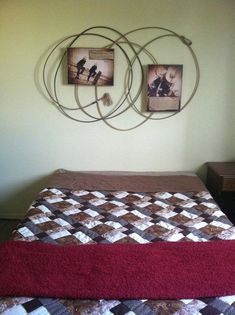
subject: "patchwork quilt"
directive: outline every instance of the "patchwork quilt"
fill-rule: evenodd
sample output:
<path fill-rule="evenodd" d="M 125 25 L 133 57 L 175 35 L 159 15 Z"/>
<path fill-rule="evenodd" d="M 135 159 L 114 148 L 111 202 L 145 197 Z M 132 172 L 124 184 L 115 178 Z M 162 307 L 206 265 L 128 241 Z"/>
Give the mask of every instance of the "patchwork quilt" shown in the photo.
<path fill-rule="evenodd" d="M 142 244 L 165 241 L 173 242 L 184 241 L 202 242 L 235 239 L 235 227 L 218 207 L 211 196 L 207 191 L 193 192 L 150 192 L 94 190 L 48 187 L 42 191 L 27 212 L 25 218 L 14 233 L 14 240 L 30 241 L 36 241 L 55 244 L 83 244 L 138 243 Z M 16 297 L 0 298 L 0 314 L 53 314 L 57 315 L 86 314 L 105 314 L 150 315 L 157 314 L 164 315 L 173 314 L 177 315 L 186 314 L 235 314 L 235 296 L 226 296 L 213 298 L 170 300 L 72 300 L 45 298 Z M 207 270 L 210 272 L 210 265 Z"/>

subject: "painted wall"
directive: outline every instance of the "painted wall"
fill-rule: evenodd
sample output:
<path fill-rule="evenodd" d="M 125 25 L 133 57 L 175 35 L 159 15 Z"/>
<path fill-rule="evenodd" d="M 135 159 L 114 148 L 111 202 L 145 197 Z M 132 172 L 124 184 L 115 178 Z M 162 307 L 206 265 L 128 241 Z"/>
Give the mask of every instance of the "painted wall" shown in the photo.
<path fill-rule="evenodd" d="M 150 0 L 146 1 L 138 0 L 20 0 L 0 0 L 0 61 L 1 65 L 0 78 L 0 142 L 1 146 L 0 159 L 1 176 L 0 187 L 0 216 L 21 216 L 38 190 L 45 184 L 47 177 L 55 170 L 59 168 L 74 170 L 118 170 L 141 171 L 196 171 L 203 176 L 205 170 L 204 166 L 207 161 L 227 161 L 235 159 L 235 103 L 234 99 L 235 65 L 235 0 Z M 49 48 L 59 40 L 95 25 L 109 26 L 124 33 L 135 28 L 150 26 L 160 26 L 168 28 L 191 39 L 200 65 L 201 73 L 199 89 L 193 99 L 183 112 L 165 120 L 159 121 L 150 121 L 133 131 L 119 132 L 110 128 L 103 123 L 83 124 L 75 122 L 63 116 L 43 95 L 41 85 L 41 73 L 42 65 Z M 181 62 L 181 48 L 166 41 L 159 47 L 160 63 Z M 193 85 L 193 74 L 188 73 L 183 83 L 185 95 Z M 127 126 L 134 118 L 134 112 L 131 112 L 116 122 L 122 126 Z M 117 84 L 111 91 L 114 98 L 121 92 L 123 87 Z M 145 43 L 145 34 L 133 39 L 140 44 Z M 69 97 L 73 88 L 65 87 L 64 98 Z M 84 87 L 81 91 L 81 97 L 87 98 L 87 92 Z M 188 56 L 183 54 L 182 63 L 188 62 Z M 98 41 L 94 38 L 94 45 L 99 45 Z M 154 29 L 150 36 L 155 36 Z"/>

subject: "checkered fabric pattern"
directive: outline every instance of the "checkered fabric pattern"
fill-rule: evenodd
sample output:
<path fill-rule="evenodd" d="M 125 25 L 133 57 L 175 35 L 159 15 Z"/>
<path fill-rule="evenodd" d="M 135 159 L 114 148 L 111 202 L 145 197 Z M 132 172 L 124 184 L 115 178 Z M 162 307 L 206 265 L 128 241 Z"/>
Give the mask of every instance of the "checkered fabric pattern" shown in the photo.
<path fill-rule="evenodd" d="M 160 241 L 206 241 L 224 239 L 235 239 L 235 228 L 232 224 L 218 207 L 209 193 L 204 191 L 200 192 L 172 193 L 168 192 L 152 193 L 141 193 L 122 191 L 97 191 L 60 189 L 51 187 L 44 189 L 29 209 L 25 218 L 14 233 L 14 240 L 37 241 L 61 244 L 122 243 L 146 243 Z M 133 315 L 172 314 L 178 315 L 189 314 L 217 315 L 221 314 L 228 315 L 235 314 L 235 296 L 208 298 L 207 299 L 161 300 L 156 301 L 148 300 L 101 300 L 97 301 L 91 300 L 34 299 L 19 298 L 17 299 L 11 298 L 0 300 L 2 314 L 94 314 L 116 315 L 121 314 Z"/>

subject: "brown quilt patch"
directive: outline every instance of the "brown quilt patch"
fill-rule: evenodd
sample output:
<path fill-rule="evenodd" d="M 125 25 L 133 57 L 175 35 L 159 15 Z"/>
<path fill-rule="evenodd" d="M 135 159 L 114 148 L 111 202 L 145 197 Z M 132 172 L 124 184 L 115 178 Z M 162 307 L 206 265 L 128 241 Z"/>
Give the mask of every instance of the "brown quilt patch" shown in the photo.
<path fill-rule="evenodd" d="M 165 228 L 159 225 L 154 225 L 149 227 L 145 230 L 145 231 L 159 237 L 163 235 L 169 231 Z"/>
<path fill-rule="evenodd" d="M 76 213 L 72 215 L 70 215 L 74 220 L 80 222 L 78 221 L 83 221 L 90 218 L 90 216 L 84 212 L 78 212 L 80 213 Z"/>
<path fill-rule="evenodd" d="M 148 300 L 146 303 L 154 313 L 155 314 L 167 315 L 176 313 L 177 311 L 181 309 L 184 304 L 183 302 L 175 300 L 162 300 L 160 301 Z"/>
<path fill-rule="evenodd" d="M 133 222 L 141 219 L 140 218 L 140 217 L 137 216 L 132 213 L 127 213 L 120 217 L 121 218 L 128 222 Z"/>
<path fill-rule="evenodd" d="M 171 220 L 176 222 L 180 224 L 184 224 L 188 222 L 189 220 L 190 222 L 190 218 L 187 217 L 181 214 L 177 214 L 177 215 L 171 217 Z"/>
<path fill-rule="evenodd" d="M 81 241 L 80 241 L 75 237 L 73 235 L 69 235 L 67 236 L 61 237 L 57 239 L 57 242 L 62 245 L 71 244 L 81 244 Z"/>
<path fill-rule="evenodd" d="M 63 201 L 61 201 L 59 202 L 52 203 L 54 204 L 52 205 L 60 210 L 66 210 L 72 206 L 69 202 Z"/>
<path fill-rule="evenodd" d="M 52 231 L 60 227 L 61 226 L 57 223 L 53 221 L 47 221 L 49 222 L 44 222 L 37 225 L 42 231 Z"/>
<path fill-rule="evenodd" d="M 224 229 L 221 227 L 214 226 L 209 224 L 209 225 L 206 226 L 200 229 L 202 232 L 212 235 L 217 235 L 221 233 Z"/>
<path fill-rule="evenodd" d="M 101 224 L 99 225 L 98 225 L 92 228 L 92 231 L 94 231 L 100 235 L 102 235 L 113 230 L 113 227 L 109 226 L 105 224 Z"/>
<path fill-rule="evenodd" d="M 99 206 L 102 210 L 109 211 L 116 208 L 117 206 L 114 204 L 107 202 L 105 202 L 105 203 Z"/>
<path fill-rule="evenodd" d="M 164 209 L 162 206 L 155 204 L 150 204 L 149 206 L 148 204 L 146 208 L 152 211 L 152 212 L 156 212 L 160 211 Z"/>

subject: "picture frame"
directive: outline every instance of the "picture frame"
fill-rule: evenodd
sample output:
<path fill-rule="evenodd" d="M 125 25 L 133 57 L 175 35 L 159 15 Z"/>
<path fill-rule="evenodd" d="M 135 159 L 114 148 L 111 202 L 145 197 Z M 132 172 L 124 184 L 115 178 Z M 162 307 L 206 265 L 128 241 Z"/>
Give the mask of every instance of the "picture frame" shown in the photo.
<path fill-rule="evenodd" d="M 183 65 L 175 64 L 151 64 L 147 66 L 147 112 L 180 111 L 182 88 Z"/>
<path fill-rule="evenodd" d="M 86 85 L 87 86 L 95 85 L 102 86 L 112 86 L 114 82 L 114 49 L 100 48 L 87 48 L 75 47 L 67 48 L 67 57 L 68 79 L 68 84 Z"/>

